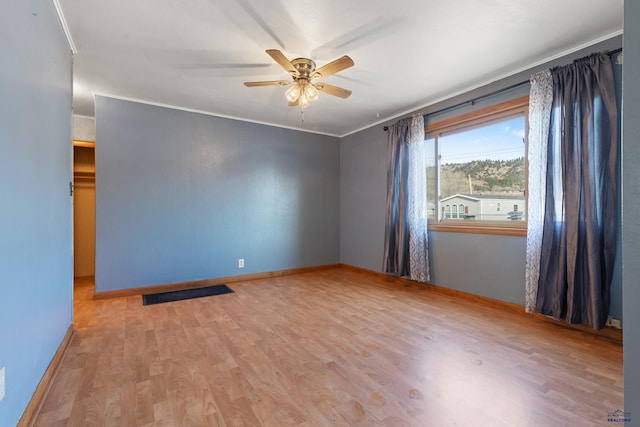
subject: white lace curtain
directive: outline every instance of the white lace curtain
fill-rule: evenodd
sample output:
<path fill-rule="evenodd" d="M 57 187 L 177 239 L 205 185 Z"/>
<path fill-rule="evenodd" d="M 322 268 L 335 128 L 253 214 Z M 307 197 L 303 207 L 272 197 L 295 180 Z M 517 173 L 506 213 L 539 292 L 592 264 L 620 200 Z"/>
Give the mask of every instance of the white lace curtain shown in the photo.
<path fill-rule="evenodd" d="M 529 106 L 529 126 L 528 149 L 527 157 L 529 162 L 528 177 L 529 181 L 527 213 L 528 217 L 527 245 L 526 249 L 525 304 L 526 311 L 531 313 L 535 311 L 538 284 L 540 272 L 540 262 L 545 208 L 546 186 L 547 154 L 550 120 L 553 97 L 553 81 L 550 70 L 547 69 L 536 74 L 531 77 L 531 84 Z"/>
<path fill-rule="evenodd" d="M 428 257 L 428 245 L 426 211 L 426 167 L 424 133 L 424 119 L 421 114 L 399 121 L 389 128 L 388 139 L 387 218 L 386 216 L 383 271 L 410 278 L 417 281 L 426 282 L 430 279 Z"/>

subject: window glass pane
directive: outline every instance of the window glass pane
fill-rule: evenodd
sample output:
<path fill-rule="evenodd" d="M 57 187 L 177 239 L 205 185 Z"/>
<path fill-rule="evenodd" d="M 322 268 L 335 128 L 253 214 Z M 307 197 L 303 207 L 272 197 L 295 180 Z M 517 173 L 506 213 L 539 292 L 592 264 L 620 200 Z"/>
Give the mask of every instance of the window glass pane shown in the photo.
<path fill-rule="evenodd" d="M 440 161 L 440 186 L 441 200 L 443 204 L 463 204 L 467 215 L 459 215 L 459 219 L 492 220 L 524 220 L 525 160 L 525 117 L 518 117 L 487 125 L 439 137 Z M 516 208 L 510 212 L 509 206 Z"/>

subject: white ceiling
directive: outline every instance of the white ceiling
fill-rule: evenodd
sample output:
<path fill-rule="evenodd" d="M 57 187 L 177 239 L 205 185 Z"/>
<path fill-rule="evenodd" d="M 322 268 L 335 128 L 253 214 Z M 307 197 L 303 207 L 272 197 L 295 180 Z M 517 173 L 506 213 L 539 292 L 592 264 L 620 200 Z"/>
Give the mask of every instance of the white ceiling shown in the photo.
<path fill-rule="evenodd" d="M 74 57 L 74 114 L 94 117 L 94 93 L 292 128 L 341 136 L 406 113 L 597 42 L 622 33 L 624 0 L 396 0 L 137 0 L 57 0 L 77 52 Z M 288 58 L 305 57 L 313 59 L 319 67 L 345 54 L 354 60 L 355 66 L 325 79 L 327 83 L 353 90 L 351 98 L 341 99 L 322 93 L 319 99 L 304 111 L 304 123 L 298 108 L 288 106 L 284 96 L 286 87 L 278 86 L 247 88 L 244 81 L 289 79 L 289 75 L 265 53 L 265 49 L 280 49 Z"/>

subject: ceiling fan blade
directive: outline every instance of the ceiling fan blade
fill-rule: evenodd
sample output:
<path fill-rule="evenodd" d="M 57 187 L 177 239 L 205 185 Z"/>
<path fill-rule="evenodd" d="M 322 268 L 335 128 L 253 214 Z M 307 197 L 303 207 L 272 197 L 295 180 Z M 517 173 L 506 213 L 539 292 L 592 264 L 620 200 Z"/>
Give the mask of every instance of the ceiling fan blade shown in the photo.
<path fill-rule="evenodd" d="M 314 83 L 315 87 L 319 90 L 330 95 L 336 96 L 344 99 L 349 97 L 352 93 L 352 91 L 335 86 L 324 83 Z"/>
<path fill-rule="evenodd" d="M 295 68 L 282 52 L 276 49 L 270 49 L 265 52 L 270 55 L 274 60 L 276 62 L 283 68 L 288 72 L 293 74 L 297 74 L 297 70 Z"/>
<path fill-rule="evenodd" d="M 248 87 L 269 86 L 279 85 L 283 86 L 288 85 L 292 82 L 284 80 L 278 80 L 276 81 L 265 81 L 249 82 L 245 82 L 244 85 Z"/>
<path fill-rule="evenodd" d="M 293 107 L 295 107 L 299 105 L 299 101 L 297 100 L 293 102 L 289 102 L 288 105 L 288 106 Z"/>
<path fill-rule="evenodd" d="M 315 71 L 312 78 L 323 78 L 336 73 L 345 69 L 353 66 L 354 64 L 353 60 L 349 56 L 345 55 L 321 67 Z"/>

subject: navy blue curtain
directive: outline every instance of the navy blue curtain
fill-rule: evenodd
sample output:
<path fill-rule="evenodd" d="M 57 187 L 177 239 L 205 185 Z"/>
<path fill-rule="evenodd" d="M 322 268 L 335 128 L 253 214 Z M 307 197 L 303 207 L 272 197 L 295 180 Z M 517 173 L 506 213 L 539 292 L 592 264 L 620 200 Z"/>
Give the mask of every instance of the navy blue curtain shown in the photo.
<path fill-rule="evenodd" d="M 408 276 L 410 272 L 409 233 L 408 202 L 409 204 L 408 181 L 410 160 L 409 155 L 409 144 L 411 137 L 411 118 L 401 120 L 389 127 L 388 139 L 387 168 L 388 173 L 387 180 L 387 204 L 386 208 L 387 214 L 385 228 L 385 243 L 384 250 L 383 271 L 396 274 L 400 276 Z"/>
<path fill-rule="evenodd" d="M 605 52 L 584 58 L 566 66 L 552 69 L 553 95 L 547 159 L 547 183 L 540 269 L 536 306 L 538 312 L 572 323 L 581 323 L 599 329 L 605 326 L 609 312 L 610 292 L 615 257 L 617 225 L 616 167 L 618 160 L 618 117 L 612 68 L 609 56 Z"/>
<path fill-rule="evenodd" d="M 385 239 L 383 271 L 401 276 L 407 276 L 412 280 L 426 283 L 429 279 L 428 244 L 426 209 L 426 162 L 424 138 L 424 116 L 414 115 L 413 117 L 401 120 L 389 128 L 388 141 L 387 214 L 385 230 Z"/>

